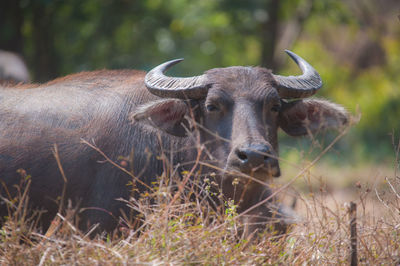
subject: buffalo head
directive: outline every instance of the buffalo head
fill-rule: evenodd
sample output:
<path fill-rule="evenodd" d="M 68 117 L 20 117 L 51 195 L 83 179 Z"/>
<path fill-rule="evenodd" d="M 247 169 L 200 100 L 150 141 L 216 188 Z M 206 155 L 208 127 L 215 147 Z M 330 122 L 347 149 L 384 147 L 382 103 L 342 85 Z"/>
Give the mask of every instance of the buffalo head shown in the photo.
<path fill-rule="evenodd" d="M 192 128 L 197 128 L 200 135 L 201 142 L 207 149 L 207 158 L 222 171 L 220 175 L 226 184 L 232 183 L 232 178 L 238 174 L 247 175 L 264 182 L 270 177 L 280 177 L 277 134 L 278 128 L 293 136 L 311 134 L 319 130 L 340 127 L 347 123 L 347 113 L 343 107 L 325 100 L 313 99 L 303 99 L 315 94 L 322 85 L 321 79 L 317 71 L 306 61 L 290 51 L 286 51 L 289 55 L 298 65 L 303 73 L 298 76 L 284 76 L 272 74 L 269 70 L 259 67 L 233 67 L 212 69 L 199 76 L 183 78 L 169 77 L 164 75 L 165 71 L 173 65 L 181 61 L 181 59 L 169 61 L 154 68 L 146 75 L 145 84 L 147 88 L 151 93 L 163 98 L 139 107 L 134 114 L 135 120 L 150 119 L 152 124 L 171 134 L 178 136 L 186 136 L 190 133 Z M 191 123 L 187 123 L 186 118 L 195 122 L 195 126 Z"/>

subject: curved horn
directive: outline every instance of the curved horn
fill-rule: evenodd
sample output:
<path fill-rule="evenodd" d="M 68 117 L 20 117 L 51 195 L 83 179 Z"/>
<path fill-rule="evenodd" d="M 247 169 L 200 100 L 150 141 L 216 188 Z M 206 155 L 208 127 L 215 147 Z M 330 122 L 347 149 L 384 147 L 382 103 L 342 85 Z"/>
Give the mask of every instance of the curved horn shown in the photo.
<path fill-rule="evenodd" d="M 163 98 L 198 99 L 204 98 L 207 93 L 209 86 L 206 81 L 206 75 L 202 75 L 198 76 L 182 78 L 165 76 L 164 73 L 172 66 L 184 60 L 182 59 L 176 59 L 164 63 L 154 68 L 146 74 L 145 79 L 145 84 L 148 90 L 153 94 Z"/>
<path fill-rule="evenodd" d="M 316 91 L 322 87 L 322 81 L 320 76 L 316 70 L 307 62 L 299 56 L 288 50 L 284 50 L 296 63 L 300 68 L 304 74 L 297 76 L 289 76 L 273 75 L 275 79 L 278 84 L 278 88 L 279 94 L 282 98 L 303 98 L 308 97 L 316 93 Z"/>

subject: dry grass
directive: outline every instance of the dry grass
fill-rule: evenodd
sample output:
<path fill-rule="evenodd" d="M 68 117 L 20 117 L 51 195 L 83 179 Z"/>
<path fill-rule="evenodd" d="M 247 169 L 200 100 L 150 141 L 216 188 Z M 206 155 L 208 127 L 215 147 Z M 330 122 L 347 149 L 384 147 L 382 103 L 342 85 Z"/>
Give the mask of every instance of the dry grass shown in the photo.
<path fill-rule="evenodd" d="M 161 188 L 153 195 L 147 195 L 140 200 L 132 200 L 126 203 L 140 212 L 143 222 L 140 227 L 135 229 L 121 228 L 119 234 L 98 236 L 93 239 L 89 238 L 87 234 L 80 232 L 70 223 L 71 219 L 58 215 L 59 219 L 55 219 L 55 226 L 45 234 L 35 228 L 34 219 L 28 219 L 26 208 L 27 196 L 22 189 L 18 200 L 13 203 L 16 210 L 0 231 L 0 263 L 4 265 L 37 265 L 78 264 L 183 264 L 304 264 L 348 264 L 350 251 L 349 218 L 346 206 L 338 193 L 326 191 L 322 185 L 316 192 L 314 186 L 307 192 L 298 192 L 298 211 L 303 217 L 302 222 L 294 226 L 291 232 L 279 238 L 267 230 L 251 241 L 238 237 L 237 230 L 241 225 L 238 221 L 234 206 L 228 206 L 223 214 L 212 213 L 205 202 L 189 200 L 187 194 L 183 194 L 172 206 L 169 202 L 175 197 L 173 193 Z M 379 192 L 360 184 L 356 188 L 357 198 L 352 198 L 358 205 L 357 219 L 358 239 L 358 261 L 363 264 L 394 264 L 400 262 L 400 178 L 396 175 L 386 179 L 386 189 L 382 186 Z M 149 204 L 149 197 L 156 198 L 155 203 Z M 29 189 L 29 179 L 25 187 Z M 377 208 L 379 213 L 374 213 Z"/>

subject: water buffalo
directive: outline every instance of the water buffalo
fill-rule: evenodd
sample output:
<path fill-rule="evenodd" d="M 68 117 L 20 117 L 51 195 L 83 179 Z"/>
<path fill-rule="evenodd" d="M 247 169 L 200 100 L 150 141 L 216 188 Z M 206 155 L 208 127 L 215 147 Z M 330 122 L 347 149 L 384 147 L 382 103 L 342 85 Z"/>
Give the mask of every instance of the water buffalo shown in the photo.
<path fill-rule="evenodd" d="M 293 136 L 305 135 L 324 129 L 343 127 L 347 122 L 347 113 L 343 107 L 325 100 L 313 99 L 302 99 L 313 95 L 322 85 L 321 78 L 311 65 L 294 53 L 286 51 L 304 72 L 298 76 L 287 76 L 275 75 L 265 68 L 238 66 L 212 69 L 199 76 L 182 78 L 168 77 L 164 73 L 167 69 L 182 60 L 173 60 L 157 66 L 148 73 L 132 70 L 104 70 L 74 74 L 39 85 L 33 84 L 0 88 L 0 164 L 1 196 L 5 199 L 13 196 L 15 185 L 20 183 L 21 176 L 30 175 L 29 201 L 32 206 L 48 210 L 42 217 L 43 226 L 48 226 L 58 209 L 60 195 L 87 209 L 81 216 L 82 224 L 100 223 L 102 229 L 113 230 L 121 209 L 127 211 L 125 204 L 115 199 L 120 198 L 128 199 L 132 192 L 127 184 L 132 181 L 132 177 L 105 159 L 117 161 L 120 156 L 131 156 L 131 168 L 140 181 L 135 183 L 140 192 L 159 177 L 165 169 L 165 161 L 160 159 L 160 153 L 166 153 L 172 164 L 190 170 L 197 158 L 201 160 L 202 171 L 218 184 L 225 199 L 233 199 L 238 206 L 238 212 L 242 212 L 271 194 L 269 189 L 261 183 L 280 175 L 277 134 L 278 128 Z M 253 213 L 268 213 L 268 208 L 262 206 Z M 6 205 L 3 201 L 0 214 L 6 216 Z M 54 144 L 56 144 L 58 161 L 55 159 Z M 82 140 L 96 145 L 96 150 Z M 199 144 L 202 152 L 198 158 Z"/>
<path fill-rule="evenodd" d="M 2 50 L 0 50 L 0 84 L 4 83 L 19 82 L 30 82 L 29 72 L 26 65 L 20 56 L 14 53 Z"/>

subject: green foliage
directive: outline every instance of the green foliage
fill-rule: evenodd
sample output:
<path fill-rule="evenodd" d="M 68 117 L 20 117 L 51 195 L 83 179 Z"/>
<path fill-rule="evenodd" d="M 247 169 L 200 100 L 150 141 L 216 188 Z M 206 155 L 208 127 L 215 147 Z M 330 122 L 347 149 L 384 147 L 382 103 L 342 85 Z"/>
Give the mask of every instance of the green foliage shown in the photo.
<path fill-rule="evenodd" d="M 345 139 L 347 148 L 342 153 L 354 154 L 357 157 L 362 156 L 368 159 L 374 159 L 383 160 L 393 155 L 396 147 L 400 131 L 400 124 L 398 118 L 400 115 L 400 93 L 398 85 L 400 82 L 400 75 L 393 74 L 400 72 L 399 65 L 400 43 L 392 37 L 385 37 L 383 40 L 384 48 L 388 58 L 386 65 L 374 67 L 358 72 L 351 66 L 335 58 L 335 54 L 331 53 L 325 51 L 318 35 L 314 35 L 307 40 L 301 41 L 296 44 L 294 50 L 311 62 L 319 71 L 324 82 L 324 85 L 319 94 L 343 105 L 352 113 L 361 112 L 361 121 L 351 130 L 349 135 Z M 287 73 L 295 71 L 295 66 L 291 64 L 290 69 Z M 392 143 L 392 138 L 395 143 Z"/>
<path fill-rule="evenodd" d="M 25 56 L 35 81 L 44 81 L 55 77 L 85 70 L 108 68 L 133 68 L 146 70 L 166 60 L 183 57 L 187 60 L 172 70 L 172 74 L 185 75 L 199 74 L 210 68 L 237 65 L 252 65 L 281 66 L 275 60 L 276 55 L 282 55 L 284 51 L 274 51 L 273 49 L 291 49 L 309 61 L 320 72 L 325 84 L 319 94 L 342 104 L 352 112 L 360 110 L 362 114 L 361 121 L 340 144 L 345 154 L 351 154 L 358 150 L 357 156 L 376 158 L 392 156 L 393 150 L 390 134 L 399 134 L 400 128 L 398 118 L 400 114 L 399 99 L 400 63 L 399 22 L 391 10 L 397 10 L 396 1 L 388 1 L 385 8 L 376 1 L 370 0 L 362 2 L 353 0 L 349 1 L 329 0 L 324 1 L 298 0 L 265 1 L 213 0 L 192 1 L 186 0 L 153 0 L 139 1 L 111 0 L 103 1 L 16 0 L 15 5 L 7 4 L 8 10 L 0 20 L 5 26 L 0 29 L 0 47 L 9 47 L 14 39 L 16 49 Z M 291 24 L 299 27 L 298 36 L 292 32 L 293 40 L 283 47 L 277 46 Z M 297 67 L 291 62 L 273 71 L 288 74 L 298 73 Z M 278 35 L 267 35 L 266 30 L 276 28 Z M 19 17 L 22 25 L 12 24 Z M 278 14 L 277 22 L 272 21 L 274 13 Z M 377 49 L 362 50 L 369 45 Z M 373 58 L 374 51 L 382 52 Z"/>

